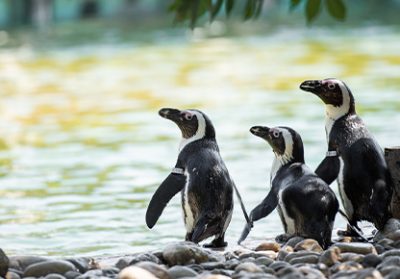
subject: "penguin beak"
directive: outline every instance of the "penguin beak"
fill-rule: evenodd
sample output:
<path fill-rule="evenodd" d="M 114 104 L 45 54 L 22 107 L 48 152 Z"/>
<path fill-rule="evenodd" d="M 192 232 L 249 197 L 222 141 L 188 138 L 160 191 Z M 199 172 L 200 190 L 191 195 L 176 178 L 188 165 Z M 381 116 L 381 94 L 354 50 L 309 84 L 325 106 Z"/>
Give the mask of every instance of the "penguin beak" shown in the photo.
<path fill-rule="evenodd" d="M 164 118 L 171 120 L 175 122 L 179 120 L 180 118 L 181 111 L 177 109 L 169 108 L 163 108 L 159 110 L 159 115 Z"/>
<path fill-rule="evenodd" d="M 300 90 L 301 89 L 305 91 L 310 92 L 317 95 L 321 93 L 322 91 L 322 84 L 321 80 L 306 80 L 308 81 L 304 81 L 300 86 Z"/>
<path fill-rule="evenodd" d="M 251 133 L 257 136 L 267 140 L 269 139 L 269 134 L 270 128 L 269 128 L 265 126 L 253 126 L 250 130 Z"/>

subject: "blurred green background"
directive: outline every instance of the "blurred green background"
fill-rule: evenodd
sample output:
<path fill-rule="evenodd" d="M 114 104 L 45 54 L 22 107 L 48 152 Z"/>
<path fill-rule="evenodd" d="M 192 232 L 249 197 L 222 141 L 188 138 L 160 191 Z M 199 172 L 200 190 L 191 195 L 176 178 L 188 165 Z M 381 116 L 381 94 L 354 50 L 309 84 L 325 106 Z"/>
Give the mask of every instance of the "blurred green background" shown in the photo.
<path fill-rule="evenodd" d="M 345 81 L 352 90 L 357 102 L 357 110 L 383 147 L 399 145 L 400 101 L 400 29 L 398 16 L 400 1 L 345 1 L 347 20 L 341 21 L 330 16 L 324 7 L 311 24 L 307 24 L 304 2 L 290 12 L 291 1 L 264 1 L 260 17 L 254 21 L 243 21 L 243 6 L 237 4 L 228 19 L 222 12 L 210 23 L 207 15 L 199 17 L 195 29 L 189 29 L 190 21 L 174 23 L 175 13 L 167 11 L 171 1 L 114 0 L 110 1 L 48 0 L 0 1 L 0 245 L 8 254 L 77 255 L 121 254 L 157 248 L 171 241 L 184 239 L 184 232 L 179 196 L 174 198 L 153 230 L 148 230 L 144 221 L 146 206 L 152 194 L 174 165 L 178 152 L 180 134 L 176 125 L 158 117 L 157 110 L 162 107 L 198 108 L 207 113 L 214 122 L 221 153 L 234 180 L 241 191 L 248 211 L 260 202 L 269 189 L 269 171 L 273 156 L 269 145 L 247 132 L 252 125 L 283 125 L 292 127 L 302 135 L 308 164 L 314 169 L 323 158 L 326 150 L 323 104 L 317 98 L 297 89 L 302 80 L 336 77 Z M 278 215 L 274 213 L 257 223 L 248 239 L 272 238 L 283 231 Z M 233 246 L 240 234 L 245 222 L 237 205 L 226 238 Z M 344 220 L 338 216 L 335 227 L 344 227 Z"/>

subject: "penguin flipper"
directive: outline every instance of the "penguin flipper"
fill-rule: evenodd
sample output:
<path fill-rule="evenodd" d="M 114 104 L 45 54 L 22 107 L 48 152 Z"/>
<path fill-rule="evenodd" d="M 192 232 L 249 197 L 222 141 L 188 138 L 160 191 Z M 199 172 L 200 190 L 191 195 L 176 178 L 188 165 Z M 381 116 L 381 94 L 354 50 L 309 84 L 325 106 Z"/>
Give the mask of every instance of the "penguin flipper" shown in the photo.
<path fill-rule="evenodd" d="M 158 188 L 152 197 L 146 212 L 146 222 L 147 226 L 151 229 L 155 225 L 163 211 L 165 207 L 172 198 L 174 196 L 184 188 L 186 181 L 186 176 L 179 174 L 171 173 L 162 183 Z"/>
<path fill-rule="evenodd" d="M 336 179 L 339 173 L 340 169 L 340 163 L 339 159 L 336 155 L 335 157 L 325 157 L 324 159 L 319 165 L 315 171 L 316 174 L 329 185 Z"/>
<path fill-rule="evenodd" d="M 267 216 L 277 207 L 278 203 L 278 197 L 276 192 L 272 189 L 268 194 L 266 198 L 257 206 L 251 211 L 250 216 L 250 222 L 246 224 L 245 228 L 244 228 L 240 238 L 238 241 L 239 244 L 246 239 L 246 238 L 250 232 L 250 231 L 253 226 L 253 221 L 256 221 L 262 218 Z"/>

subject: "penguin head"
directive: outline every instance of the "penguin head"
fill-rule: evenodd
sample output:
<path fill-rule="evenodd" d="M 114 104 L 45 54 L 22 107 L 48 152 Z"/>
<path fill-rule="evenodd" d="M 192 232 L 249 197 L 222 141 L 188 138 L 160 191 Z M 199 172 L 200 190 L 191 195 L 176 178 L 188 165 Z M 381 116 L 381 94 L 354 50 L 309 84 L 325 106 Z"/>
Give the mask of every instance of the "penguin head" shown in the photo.
<path fill-rule="evenodd" d="M 300 85 L 300 89 L 314 94 L 320 98 L 324 102 L 326 106 L 327 114 L 333 118 L 337 119 L 337 118 L 347 114 L 355 113 L 355 107 L 354 98 L 350 90 L 346 84 L 342 81 L 334 78 L 329 78 L 322 80 L 309 80 L 305 81 Z"/>
<path fill-rule="evenodd" d="M 270 128 L 265 126 L 253 126 L 250 130 L 251 133 L 266 140 L 270 144 L 277 159 L 279 160 L 284 164 L 291 162 L 299 162 L 304 163 L 304 154 L 303 143 L 301 138 L 299 134 L 294 130 L 288 127 L 282 127 L 282 126 Z"/>
<path fill-rule="evenodd" d="M 170 120 L 177 124 L 182 134 L 182 138 L 181 149 L 187 144 L 193 141 L 205 138 L 210 139 L 215 139 L 215 130 L 210 119 L 202 112 L 198 110 L 193 109 L 187 110 L 181 110 L 170 108 L 163 108 L 159 110 L 159 115 L 162 117 Z"/>

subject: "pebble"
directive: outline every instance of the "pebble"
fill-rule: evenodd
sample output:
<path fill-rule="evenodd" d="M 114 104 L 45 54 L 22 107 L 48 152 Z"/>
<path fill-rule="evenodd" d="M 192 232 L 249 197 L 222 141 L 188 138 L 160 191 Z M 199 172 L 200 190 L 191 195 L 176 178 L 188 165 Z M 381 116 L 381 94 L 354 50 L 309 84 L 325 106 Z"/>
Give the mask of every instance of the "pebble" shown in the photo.
<path fill-rule="evenodd" d="M 256 259 L 255 262 L 257 265 L 268 266 L 274 262 L 275 261 L 268 257 L 260 257 Z"/>
<path fill-rule="evenodd" d="M 277 242 L 271 242 L 267 241 L 269 242 L 263 242 L 256 247 L 255 250 L 256 251 L 262 251 L 271 250 L 275 252 L 279 252 L 281 247 Z"/>
<path fill-rule="evenodd" d="M 325 265 L 329 267 L 339 262 L 340 258 L 340 249 L 337 247 L 331 247 L 331 248 L 327 250 L 322 253 L 319 259 L 319 263 L 325 264 Z"/>
<path fill-rule="evenodd" d="M 318 263 L 319 259 L 320 258 L 316 255 L 305 255 L 307 256 L 298 257 L 293 259 L 288 262 L 293 265 L 296 264 L 300 263 L 305 264 L 314 264 Z"/>
<path fill-rule="evenodd" d="M 12 271 L 8 271 L 7 275 L 4 277 L 7 279 L 19 279 L 22 277 L 17 273 Z"/>
<path fill-rule="evenodd" d="M 2 249 L 0 249 L 0 277 L 5 277 L 8 271 L 9 267 L 10 260 L 9 259 Z"/>
<path fill-rule="evenodd" d="M 121 279 L 158 279 L 153 274 L 146 270 L 142 268 L 135 266 L 130 266 L 125 268 L 118 274 L 118 278 Z"/>
<path fill-rule="evenodd" d="M 291 238 L 286 242 L 285 246 L 295 247 L 297 244 L 304 240 L 304 238 L 299 236 L 295 236 Z"/>
<path fill-rule="evenodd" d="M 337 243 L 333 246 L 336 247 L 338 247 L 340 249 L 341 253 L 350 252 L 356 253 L 359 254 L 368 254 L 372 253 L 377 254 L 377 253 L 374 246 L 372 244 L 368 243 Z"/>
<path fill-rule="evenodd" d="M 52 273 L 59 274 L 63 274 L 69 271 L 73 271 L 77 270 L 75 266 L 71 263 L 67 261 L 63 260 L 54 260 L 50 261 L 45 261 L 39 262 L 32 264 L 25 269 L 23 277 L 40 277 L 45 276 Z"/>
<path fill-rule="evenodd" d="M 70 262 L 77 268 L 80 273 L 84 273 L 91 269 L 95 269 L 98 268 L 98 265 L 94 259 L 90 258 L 81 257 L 79 258 L 75 258 L 65 259 Z"/>
<path fill-rule="evenodd" d="M 49 274 L 44 278 L 47 279 L 65 279 L 65 277 L 59 274 Z"/>
<path fill-rule="evenodd" d="M 224 257 L 220 254 L 203 249 L 196 244 L 189 242 L 177 242 L 179 243 L 174 243 L 166 246 L 163 251 L 163 257 L 169 266 L 190 264 L 191 263 L 198 263 L 218 261 L 223 261 Z"/>
<path fill-rule="evenodd" d="M 69 271 L 64 274 L 64 275 L 66 279 L 74 279 L 82 274 L 76 271 Z"/>
<path fill-rule="evenodd" d="M 304 239 L 304 240 L 298 243 L 294 246 L 294 251 L 301 251 L 303 250 L 316 252 L 320 253 L 324 250 L 322 248 L 316 240 L 312 239 Z"/>
<path fill-rule="evenodd" d="M 158 278 L 161 279 L 169 279 L 171 278 L 167 270 L 164 266 L 156 264 L 157 263 L 151 262 L 146 261 L 144 262 L 140 262 L 136 264 L 135 265 L 148 271 Z"/>
<path fill-rule="evenodd" d="M 372 267 L 374 268 L 382 262 L 382 258 L 374 254 L 367 254 L 363 259 L 361 263 L 364 267 Z"/>
<path fill-rule="evenodd" d="M 197 278 L 199 279 L 230 279 L 230 277 L 218 274 L 207 274 L 203 275 L 201 275 L 201 276 Z"/>
<path fill-rule="evenodd" d="M 41 262 L 48 261 L 48 259 L 43 257 L 33 256 L 18 256 L 16 257 L 10 257 L 10 262 L 9 267 L 18 270 L 23 271 L 29 266 L 36 263 Z"/>
<path fill-rule="evenodd" d="M 348 252 L 345 253 L 341 253 L 340 257 L 342 262 L 351 261 L 361 263 L 365 255 L 359 254 Z"/>
<path fill-rule="evenodd" d="M 235 272 L 238 273 L 241 271 L 244 271 L 248 273 L 262 273 L 262 269 L 260 267 L 253 263 L 247 262 L 239 264 L 235 269 Z"/>
<path fill-rule="evenodd" d="M 176 265 L 176 266 L 171 267 L 168 271 L 169 276 L 174 279 L 186 277 L 195 277 L 199 274 L 198 273 L 189 268 L 185 266 Z"/>

